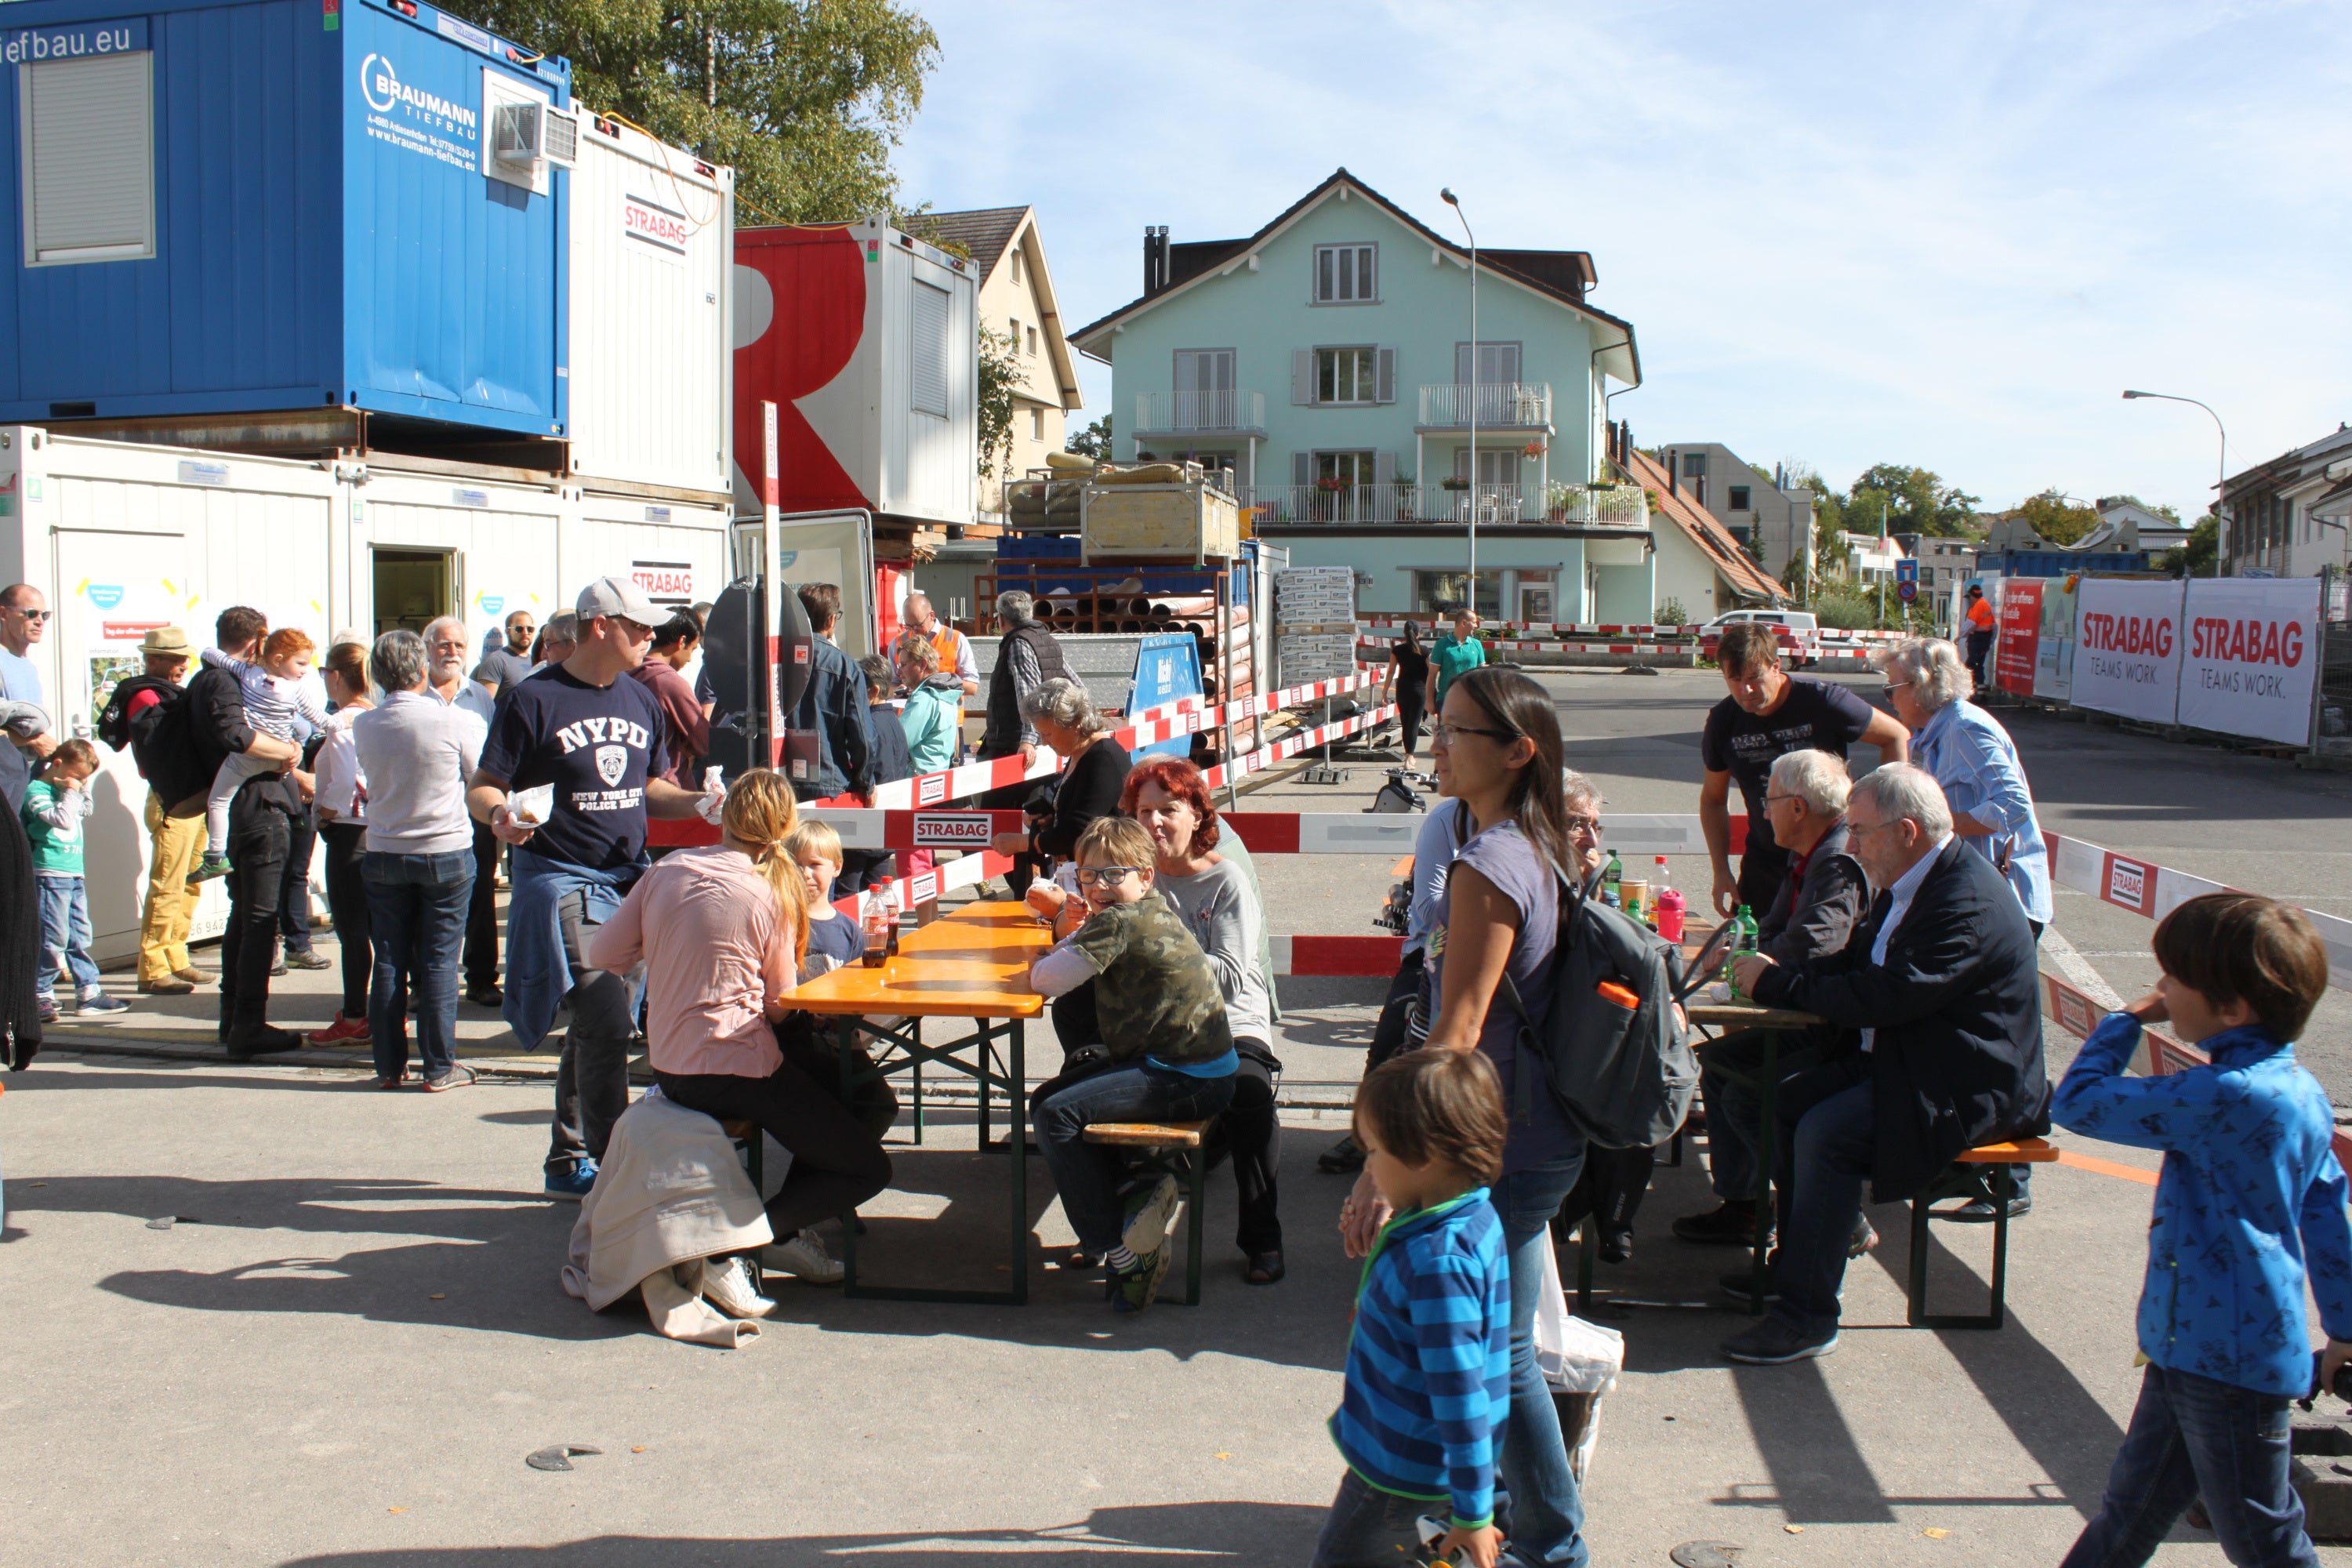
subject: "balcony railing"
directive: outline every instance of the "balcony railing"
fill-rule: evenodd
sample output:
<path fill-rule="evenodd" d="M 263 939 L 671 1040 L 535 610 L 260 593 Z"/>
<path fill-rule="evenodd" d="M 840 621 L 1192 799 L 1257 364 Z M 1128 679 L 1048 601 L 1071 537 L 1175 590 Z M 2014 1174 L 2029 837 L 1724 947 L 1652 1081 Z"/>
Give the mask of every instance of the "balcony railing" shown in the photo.
<path fill-rule="evenodd" d="M 1649 517 L 1643 491 L 1637 487 L 1600 488 L 1555 483 L 1547 490 L 1536 484 L 1481 484 L 1475 489 L 1405 483 L 1381 484 L 1259 486 L 1237 490 L 1241 505 L 1258 508 L 1258 524 L 1467 523 L 1475 512 L 1480 527 L 1528 523 L 1560 526 L 1646 528 Z"/>
<path fill-rule="evenodd" d="M 1137 400 L 1135 433 L 1263 431 L 1265 425 L 1265 395 L 1261 391 L 1230 390 L 1139 394 Z"/>
<path fill-rule="evenodd" d="M 1552 416 L 1552 390 L 1549 384 L 1486 383 L 1423 384 L 1420 389 L 1420 426 L 1437 428 L 1469 427 L 1474 411 L 1479 429 L 1549 428 Z"/>

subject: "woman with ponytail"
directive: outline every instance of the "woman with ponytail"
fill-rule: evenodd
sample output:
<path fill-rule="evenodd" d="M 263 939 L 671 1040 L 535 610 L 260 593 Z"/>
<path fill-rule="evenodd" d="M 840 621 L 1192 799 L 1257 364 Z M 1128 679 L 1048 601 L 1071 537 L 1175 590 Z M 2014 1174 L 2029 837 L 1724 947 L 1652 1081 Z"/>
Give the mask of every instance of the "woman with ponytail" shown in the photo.
<path fill-rule="evenodd" d="M 621 973 L 645 963 L 649 1063 L 666 1099 L 717 1119 L 755 1121 L 793 1155 L 788 1175 L 765 1209 L 779 1245 L 769 1253 L 770 1265 L 814 1282 L 835 1282 L 841 1272 L 809 1226 L 864 1202 L 888 1184 L 891 1165 L 878 1141 L 824 1086 L 781 1051 L 774 1025 L 787 1016 L 809 931 L 803 881 L 783 842 L 798 823 L 792 789 L 781 773 L 757 769 L 730 782 L 718 847 L 677 851 L 652 867 L 592 940 L 588 958 L 595 967 Z M 707 1262 L 703 1289 L 713 1304 L 739 1316 L 765 1316 L 773 1304 L 758 1294 L 738 1259 Z"/>
<path fill-rule="evenodd" d="M 1428 943 L 1428 967 L 1437 1011 L 1426 1045 L 1486 1055 L 1496 1069 L 1508 1117 L 1501 1177 L 1491 1185 L 1491 1202 L 1503 1222 L 1511 1283 L 1510 1403 L 1497 1468 L 1513 1502 L 1511 1545 L 1527 1563 L 1581 1568 L 1589 1562 L 1579 1490 L 1531 1337 L 1551 1222 L 1581 1174 L 1585 1144 L 1550 1091 L 1540 1061 L 1519 1047 L 1522 1025 L 1539 1026 L 1548 1011 L 1563 875 L 1581 873 L 1582 858 L 1570 845 L 1564 798 L 1562 745 L 1554 700 L 1533 679 L 1512 668 L 1472 668 L 1451 680 L 1433 732 L 1433 752 L 1441 793 L 1462 803 L 1471 834 L 1452 860 Z M 1343 1240 L 1353 1257 L 1368 1253 L 1391 1212 L 1369 1177 L 1360 1180 L 1340 1215 Z M 1523 1019 L 1501 987 L 1507 973 L 1528 1015 Z"/>

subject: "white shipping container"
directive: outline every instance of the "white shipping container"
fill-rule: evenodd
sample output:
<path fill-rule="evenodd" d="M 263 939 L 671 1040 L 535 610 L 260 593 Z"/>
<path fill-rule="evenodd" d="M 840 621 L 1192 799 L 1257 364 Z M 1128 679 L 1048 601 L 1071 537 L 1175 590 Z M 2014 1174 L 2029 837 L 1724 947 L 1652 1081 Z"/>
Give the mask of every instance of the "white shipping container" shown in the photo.
<path fill-rule="evenodd" d="M 885 517 L 940 525 L 971 523 L 977 512 L 977 287 L 970 264 L 875 217 L 849 225 L 739 229 L 735 236 L 736 503 L 744 515 L 760 510 L 762 476 L 761 402 L 779 406 L 779 509 L 786 513 L 859 507 Z"/>
<path fill-rule="evenodd" d="M 730 487 L 733 170 L 711 165 L 604 115 L 583 115 L 577 167 L 570 174 L 569 381 L 572 476 L 592 489 L 601 482 L 725 496 Z"/>
<path fill-rule="evenodd" d="M 528 486 L 412 472 L 53 437 L 36 426 L 0 426 L 0 581 L 31 583 L 45 592 L 56 616 L 33 650 L 56 733 L 93 723 L 115 681 L 142 668 L 137 645 L 150 628 L 177 625 L 199 650 L 213 641 L 215 616 L 233 603 L 263 610 L 273 626 L 300 626 L 323 650 L 332 634 L 350 627 L 367 635 L 455 612 L 466 618 L 475 653 L 512 609 L 528 609 L 541 625 L 600 574 L 632 577 L 659 602 L 679 604 L 715 598 L 726 577 L 727 511 L 584 493 L 573 485 Z M 96 952 L 103 963 L 134 952 L 147 858 L 145 788 L 131 756 L 101 746 L 86 858 Z M 217 936 L 227 907 L 215 883 L 199 904 L 195 936 Z"/>

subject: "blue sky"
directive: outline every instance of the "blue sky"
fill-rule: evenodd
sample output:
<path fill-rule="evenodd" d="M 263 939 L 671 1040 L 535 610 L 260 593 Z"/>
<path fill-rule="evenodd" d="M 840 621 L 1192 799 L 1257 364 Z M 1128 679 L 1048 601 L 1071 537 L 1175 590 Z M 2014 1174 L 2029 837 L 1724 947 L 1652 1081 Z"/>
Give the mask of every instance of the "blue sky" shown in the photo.
<path fill-rule="evenodd" d="M 1601 282 L 1593 302 L 1636 323 L 1647 384 L 1614 401 L 1642 443 L 1720 439 L 1753 462 L 1808 460 L 1842 489 L 1872 461 L 1919 463 L 2000 507 L 2052 484 L 2080 497 L 2132 491 L 2194 514 L 2210 497 L 2217 438 L 2197 408 L 2119 399 L 2126 385 L 2204 398 L 2229 422 L 2231 470 L 2321 436 L 2352 415 L 2352 170 L 2343 126 L 2352 72 L 2352 7 L 2317 4 L 1595 5 L 1044 5 L 1033 0 L 916 0 L 940 35 L 944 58 L 898 156 L 905 200 L 943 209 L 1034 203 L 1063 308 L 1075 327 L 1137 294 L 1142 226 L 1165 222 L 1177 241 L 1245 236 L 1341 164 L 1433 226 L 1447 225 L 1439 186 L 1460 192 L 1486 245 L 1591 249 Z M 1090 413 L 1108 410 L 1108 370 L 1086 360 Z"/>

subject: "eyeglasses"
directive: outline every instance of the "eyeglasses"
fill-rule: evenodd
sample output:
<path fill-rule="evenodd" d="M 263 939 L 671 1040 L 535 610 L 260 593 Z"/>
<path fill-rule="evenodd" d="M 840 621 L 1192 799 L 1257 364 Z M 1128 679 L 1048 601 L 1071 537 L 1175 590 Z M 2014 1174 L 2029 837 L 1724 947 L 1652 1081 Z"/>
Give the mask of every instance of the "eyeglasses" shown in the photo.
<path fill-rule="evenodd" d="M 1433 725 L 1433 742 L 1451 749 L 1460 736 L 1467 734 L 1482 735 L 1500 741 L 1510 741 L 1517 738 L 1513 732 L 1496 729 L 1462 726 L 1441 721 Z"/>
<path fill-rule="evenodd" d="M 1 606 L 26 620 L 37 622 L 44 622 L 53 617 L 54 612 L 47 609 L 37 610 L 24 609 L 12 606 Z"/>
<path fill-rule="evenodd" d="M 1915 680 L 1906 679 L 1903 680 L 1888 680 L 1886 689 L 1890 691 L 1916 684 Z"/>
<path fill-rule="evenodd" d="M 1601 832 L 1601 820 L 1598 816 L 1571 816 L 1565 819 L 1565 828 L 1570 835 L 1599 837 Z"/>
<path fill-rule="evenodd" d="M 1768 805 L 1775 802 L 1799 800 L 1802 798 L 1790 794 L 1773 794 L 1768 793 L 1764 798 Z"/>
<path fill-rule="evenodd" d="M 1114 885 L 1130 874 L 1139 874 L 1145 868 L 1128 866 L 1107 866 L 1076 868 L 1076 877 L 1081 885 L 1106 887 Z"/>

